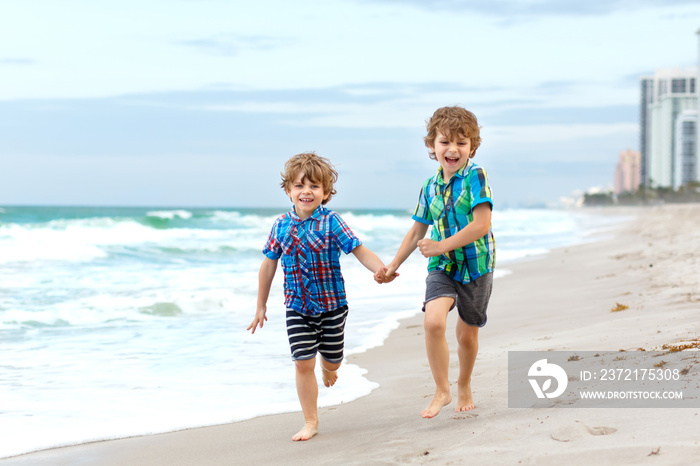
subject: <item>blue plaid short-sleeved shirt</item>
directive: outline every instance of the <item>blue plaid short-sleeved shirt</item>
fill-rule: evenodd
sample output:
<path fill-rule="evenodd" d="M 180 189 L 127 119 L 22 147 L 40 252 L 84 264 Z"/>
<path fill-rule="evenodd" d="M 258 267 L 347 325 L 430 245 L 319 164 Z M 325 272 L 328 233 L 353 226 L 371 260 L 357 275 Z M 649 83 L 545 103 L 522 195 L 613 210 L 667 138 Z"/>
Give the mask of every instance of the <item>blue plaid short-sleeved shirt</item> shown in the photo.
<path fill-rule="evenodd" d="M 423 184 L 416 209 L 412 218 L 416 221 L 433 226 L 430 238 L 436 242 L 455 234 L 473 220 L 473 208 L 482 203 L 489 203 L 492 207 L 491 190 L 484 169 L 470 161 L 454 175 L 448 183 L 443 180 L 441 167 L 437 173 Z M 443 255 L 429 258 L 428 271 L 441 270 L 458 282 L 467 283 L 495 269 L 495 241 L 491 228 L 486 235 L 472 243 Z"/>
<path fill-rule="evenodd" d="M 347 305 L 343 278 L 341 274 L 339 258 L 341 251 L 347 254 L 362 244 L 338 214 L 329 210 L 323 206 L 319 206 L 310 217 L 302 221 L 293 210 L 277 218 L 262 253 L 274 260 L 281 258 L 284 276 L 285 307 L 307 315 L 316 315 L 335 310 L 342 306 Z"/>

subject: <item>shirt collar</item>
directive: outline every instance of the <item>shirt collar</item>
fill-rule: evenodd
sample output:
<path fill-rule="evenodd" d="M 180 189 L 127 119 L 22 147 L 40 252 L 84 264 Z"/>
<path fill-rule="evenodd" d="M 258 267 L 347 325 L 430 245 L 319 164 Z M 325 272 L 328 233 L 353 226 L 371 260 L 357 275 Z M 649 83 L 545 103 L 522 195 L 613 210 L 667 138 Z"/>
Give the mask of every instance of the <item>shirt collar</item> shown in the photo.
<path fill-rule="evenodd" d="M 470 169 L 472 167 L 473 163 L 472 159 L 470 158 L 465 165 L 456 172 L 452 179 L 456 176 L 456 177 L 465 178 L 466 174 Z M 442 175 L 443 174 L 443 170 L 442 166 L 439 166 L 437 174 L 437 180 L 438 184 L 446 184 L 446 183 Z"/>
<path fill-rule="evenodd" d="M 324 215 L 327 210 L 323 205 L 320 205 L 310 216 L 303 220 L 296 214 L 294 205 L 289 213 L 291 218 L 294 222 L 300 223 L 304 221 L 311 220 L 318 220 Z"/>

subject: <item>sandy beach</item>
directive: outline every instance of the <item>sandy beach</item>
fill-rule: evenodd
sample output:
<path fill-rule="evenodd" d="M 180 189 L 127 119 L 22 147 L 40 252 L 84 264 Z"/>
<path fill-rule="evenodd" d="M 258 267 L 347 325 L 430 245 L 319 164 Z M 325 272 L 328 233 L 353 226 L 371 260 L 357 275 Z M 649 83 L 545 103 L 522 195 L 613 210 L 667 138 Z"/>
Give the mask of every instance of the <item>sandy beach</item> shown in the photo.
<path fill-rule="evenodd" d="M 418 416 L 432 396 L 433 383 L 425 354 L 421 314 L 406 320 L 382 346 L 347 359 L 368 370 L 367 378 L 381 385 L 368 396 L 343 405 L 320 409 L 320 435 L 307 442 L 294 443 L 289 439 L 303 424 L 300 412 L 262 417 L 225 425 L 60 448 L 0 460 L 0 465 L 249 465 L 346 464 L 369 465 L 416 464 L 585 464 L 674 465 L 697 464 L 700 453 L 700 409 L 620 408 L 616 409 L 508 408 L 508 351 L 578 350 L 583 351 L 654 350 L 668 344 L 700 341 L 700 204 L 600 210 L 601 215 L 628 215 L 631 220 L 592 239 L 590 243 L 553 251 L 545 256 L 505 266 L 511 273 L 495 281 L 488 323 L 480 332 L 480 348 L 472 380 L 476 409 L 466 413 L 454 413 L 454 401 L 431 421 Z M 447 328 L 451 354 L 451 381 L 457 377 L 456 345 L 453 333 L 457 313 L 451 313 Z M 700 352 L 690 371 L 700 381 Z M 621 312 L 610 312 L 619 303 L 629 307 Z"/>

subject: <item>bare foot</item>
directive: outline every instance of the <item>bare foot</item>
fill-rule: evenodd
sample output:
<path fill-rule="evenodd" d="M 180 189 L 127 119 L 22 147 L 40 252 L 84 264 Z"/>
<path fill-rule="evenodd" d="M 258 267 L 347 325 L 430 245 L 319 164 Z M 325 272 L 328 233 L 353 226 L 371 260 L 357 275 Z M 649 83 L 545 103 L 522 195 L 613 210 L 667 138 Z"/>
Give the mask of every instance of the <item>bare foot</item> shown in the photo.
<path fill-rule="evenodd" d="M 310 439 L 315 436 L 318 432 L 318 423 L 307 422 L 301 430 L 295 434 L 292 438 L 293 441 L 305 441 Z"/>
<path fill-rule="evenodd" d="M 338 378 L 337 371 L 330 371 L 322 367 L 322 378 L 323 382 L 326 387 L 330 387 L 334 385 L 336 382 Z"/>
<path fill-rule="evenodd" d="M 432 418 L 439 414 L 440 410 L 445 406 L 451 402 L 452 398 L 450 392 L 446 393 L 436 393 L 433 399 L 427 408 L 421 412 L 421 418 Z"/>
<path fill-rule="evenodd" d="M 458 398 L 457 403 L 455 409 L 456 412 L 460 412 L 469 411 L 475 408 L 473 401 L 471 387 L 469 382 L 465 384 L 458 384 Z"/>

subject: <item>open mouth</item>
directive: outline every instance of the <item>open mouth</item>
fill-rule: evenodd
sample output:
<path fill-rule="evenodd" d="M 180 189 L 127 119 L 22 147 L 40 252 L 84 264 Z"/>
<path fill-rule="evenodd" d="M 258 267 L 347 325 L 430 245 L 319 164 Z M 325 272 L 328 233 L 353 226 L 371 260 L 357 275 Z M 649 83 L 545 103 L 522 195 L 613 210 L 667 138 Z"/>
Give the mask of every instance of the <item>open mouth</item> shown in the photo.
<path fill-rule="evenodd" d="M 304 204 L 309 204 L 313 202 L 313 199 L 299 199 L 300 202 Z"/>
<path fill-rule="evenodd" d="M 459 162 L 459 158 L 447 157 L 445 159 L 448 164 L 455 164 Z"/>

